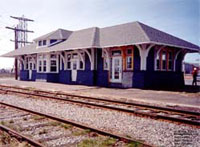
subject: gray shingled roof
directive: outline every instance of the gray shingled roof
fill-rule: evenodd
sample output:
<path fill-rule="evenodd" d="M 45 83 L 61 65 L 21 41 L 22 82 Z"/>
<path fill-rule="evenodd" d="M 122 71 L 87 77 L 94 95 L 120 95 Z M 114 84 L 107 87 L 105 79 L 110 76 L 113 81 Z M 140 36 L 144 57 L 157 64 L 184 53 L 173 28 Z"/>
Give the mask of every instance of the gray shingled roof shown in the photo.
<path fill-rule="evenodd" d="M 176 47 L 188 49 L 195 51 L 199 51 L 200 50 L 199 46 L 193 44 L 156 29 L 139 22 L 128 23 L 109 27 L 101 28 L 96 27 L 75 31 L 70 31 L 59 29 L 57 30 L 35 39 L 35 40 L 46 39 L 67 39 L 60 43 L 53 46 L 48 47 L 36 48 L 36 44 L 30 45 L 3 55 L 8 57 L 26 54 L 31 54 L 36 53 L 56 51 L 70 50 L 88 48 L 99 48 L 117 46 L 130 45 L 146 43 L 150 43 L 159 44 Z"/>
<path fill-rule="evenodd" d="M 150 41 L 140 26 L 138 22 L 134 22 L 132 23 L 128 23 L 120 25 L 113 26 L 100 29 L 100 46 L 106 47 L 107 46 L 115 46 L 131 44 L 135 44 L 145 42 L 145 43 Z"/>
<path fill-rule="evenodd" d="M 34 41 L 36 41 L 46 39 L 66 39 L 71 35 L 72 31 L 62 29 L 58 29 L 56 30 L 44 35 L 34 39 Z"/>
<path fill-rule="evenodd" d="M 184 49 L 184 47 L 194 49 L 199 49 L 199 46 L 193 44 L 189 42 L 174 36 L 164 32 L 151 27 L 139 22 L 138 23 L 141 27 L 145 34 L 146 34 L 150 41 L 157 43 L 168 44 L 166 45 L 171 45 L 179 47 L 183 47 Z"/>

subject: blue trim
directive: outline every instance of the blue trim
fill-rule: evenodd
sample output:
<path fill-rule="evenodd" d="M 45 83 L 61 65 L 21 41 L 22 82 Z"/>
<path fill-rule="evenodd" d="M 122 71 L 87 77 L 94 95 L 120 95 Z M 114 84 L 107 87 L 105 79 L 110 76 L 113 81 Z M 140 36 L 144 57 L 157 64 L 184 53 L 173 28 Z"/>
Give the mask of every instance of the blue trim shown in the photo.
<path fill-rule="evenodd" d="M 183 87 L 184 85 L 184 77 L 182 72 L 163 71 L 134 71 L 133 76 L 133 87 L 138 88 L 143 88 L 160 89 L 178 89 Z"/>
<path fill-rule="evenodd" d="M 75 84 L 78 84 L 91 86 L 94 85 L 94 79 L 93 81 L 94 77 L 94 72 L 90 70 L 78 70 L 77 73 L 77 81 L 73 83 Z"/>
<path fill-rule="evenodd" d="M 28 81 L 28 75 L 29 77 L 28 73 L 28 70 L 20 70 L 20 80 L 24 81 Z"/>
<path fill-rule="evenodd" d="M 108 87 L 109 83 L 108 84 L 109 78 L 108 80 L 109 76 L 109 71 L 105 70 L 103 70 L 103 61 L 102 54 L 102 50 L 98 49 L 97 50 L 97 64 L 98 62 L 97 66 L 97 70 L 94 75 L 94 81 L 95 85 L 99 86 Z"/>
<path fill-rule="evenodd" d="M 61 70 L 59 74 L 59 83 L 70 84 L 71 82 L 71 71 L 69 70 Z"/>

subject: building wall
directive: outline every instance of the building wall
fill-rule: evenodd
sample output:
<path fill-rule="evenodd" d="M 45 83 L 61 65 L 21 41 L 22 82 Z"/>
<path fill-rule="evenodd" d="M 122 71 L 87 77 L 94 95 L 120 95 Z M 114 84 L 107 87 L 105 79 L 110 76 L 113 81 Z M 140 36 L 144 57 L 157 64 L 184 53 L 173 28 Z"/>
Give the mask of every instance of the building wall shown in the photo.
<path fill-rule="evenodd" d="M 59 80 L 59 74 L 57 73 L 37 73 L 36 75 L 36 79 L 39 80 L 46 80 L 48 82 L 52 82 L 57 83 Z"/>
<path fill-rule="evenodd" d="M 175 71 L 180 72 L 182 72 L 182 68 L 183 54 L 181 52 L 177 57 L 176 63 L 174 64 L 176 64 L 176 68 Z"/>
<path fill-rule="evenodd" d="M 128 88 L 132 87 L 139 88 L 179 88 L 184 85 L 184 79 L 183 74 L 181 70 L 183 56 L 181 54 L 177 57 L 177 61 L 175 62 L 176 66 L 176 71 L 154 71 L 154 53 L 155 49 L 151 49 L 148 55 L 147 60 L 147 71 L 140 71 L 140 57 L 139 50 L 134 46 L 134 63 L 133 61 L 134 66 L 133 70 L 128 71 L 124 70 L 122 74 L 122 83 L 109 83 L 109 71 L 103 69 L 103 65 L 102 50 L 100 49 L 96 49 L 96 70 L 91 70 L 91 64 L 89 58 L 87 54 L 85 54 L 85 70 L 77 70 L 77 81 L 72 83 L 71 76 L 71 70 L 64 70 L 64 65 L 62 62 L 62 69 L 57 73 L 37 73 L 35 69 L 32 72 L 32 77 L 31 81 L 40 80 L 45 80 L 48 82 L 53 82 L 67 84 L 74 84 L 89 85 L 87 86 L 93 85 L 107 87 L 111 87 Z M 29 70 L 20 70 L 20 80 L 24 80 L 29 81 Z"/>
<path fill-rule="evenodd" d="M 70 84 L 71 82 L 71 71 L 69 70 L 60 70 L 59 75 L 59 81 L 57 82 L 65 84 Z"/>
<path fill-rule="evenodd" d="M 32 70 L 32 76 L 31 81 L 35 81 L 36 79 L 37 71 L 36 70 Z"/>
<path fill-rule="evenodd" d="M 32 70 L 32 77 L 33 78 L 29 79 L 29 70 L 20 70 L 20 76 L 19 74 L 20 80 L 27 81 L 35 81 L 36 80 L 36 76 L 37 74 L 36 70 Z"/>
<path fill-rule="evenodd" d="M 29 80 L 28 79 L 28 75 L 29 77 L 28 72 L 28 70 L 20 70 L 20 80 L 25 81 Z"/>
<path fill-rule="evenodd" d="M 109 83 L 108 84 L 109 79 L 108 81 L 109 72 L 108 71 L 103 69 L 103 64 L 102 51 L 103 50 L 99 49 L 97 51 L 97 70 L 94 74 L 94 81 L 95 85 L 99 86 L 108 87 Z"/>

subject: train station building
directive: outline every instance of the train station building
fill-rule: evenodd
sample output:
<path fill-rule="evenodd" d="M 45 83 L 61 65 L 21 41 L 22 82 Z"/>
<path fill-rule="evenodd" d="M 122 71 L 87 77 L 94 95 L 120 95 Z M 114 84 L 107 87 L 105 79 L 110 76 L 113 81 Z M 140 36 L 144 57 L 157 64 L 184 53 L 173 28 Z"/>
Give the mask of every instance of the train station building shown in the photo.
<path fill-rule="evenodd" d="M 20 71 L 19 79 L 26 81 L 42 81 L 69 84 L 76 84 L 108 87 L 131 88 L 129 87 L 144 88 L 174 88 L 184 86 L 184 78 L 182 70 L 182 62 L 186 53 L 199 52 L 200 50 L 199 46 L 193 44 L 151 27 L 139 22 L 134 22 L 103 28 L 94 27 L 76 31 L 72 31 L 61 29 L 56 30 L 40 37 L 34 39 L 34 43 L 3 55 L 5 57 L 14 57 L 19 61 Z"/>

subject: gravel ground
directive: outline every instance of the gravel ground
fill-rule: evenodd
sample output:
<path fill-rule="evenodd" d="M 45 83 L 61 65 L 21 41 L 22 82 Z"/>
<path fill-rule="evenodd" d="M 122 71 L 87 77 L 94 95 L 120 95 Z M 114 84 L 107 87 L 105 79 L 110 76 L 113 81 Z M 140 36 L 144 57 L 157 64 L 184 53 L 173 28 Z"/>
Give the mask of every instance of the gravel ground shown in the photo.
<path fill-rule="evenodd" d="M 45 101 L 37 99 L 19 97 L 15 96 L 7 95 L 0 95 L 0 101 L 38 111 L 59 116 L 65 118 L 81 123 L 87 124 L 94 127 L 105 130 L 114 132 L 131 137 L 138 140 L 142 140 L 148 143 L 156 146 L 169 147 L 179 146 L 182 147 L 200 147 L 200 129 L 194 128 L 188 126 L 184 126 L 178 125 L 171 123 L 149 119 L 145 118 L 137 117 L 123 113 L 112 111 L 106 110 L 96 109 L 69 104 L 56 102 L 51 100 L 45 100 Z"/>

